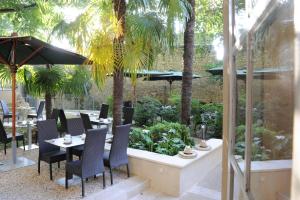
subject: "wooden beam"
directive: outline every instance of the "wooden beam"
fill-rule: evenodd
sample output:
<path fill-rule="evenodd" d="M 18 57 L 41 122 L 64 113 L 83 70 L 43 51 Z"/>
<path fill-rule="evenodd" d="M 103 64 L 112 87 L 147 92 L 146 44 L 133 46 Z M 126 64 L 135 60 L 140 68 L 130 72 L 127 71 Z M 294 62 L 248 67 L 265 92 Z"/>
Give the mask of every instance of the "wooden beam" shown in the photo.
<path fill-rule="evenodd" d="M 6 65 L 9 65 L 8 61 L 4 59 L 4 58 L 1 54 L 0 52 L 0 62 Z"/>
<path fill-rule="evenodd" d="M 229 191 L 228 191 L 230 186 L 229 179 L 230 170 L 229 172 L 230 165 L 229 154 L 230 141 L 229 134 L 229 78 L 227 72 L 227 71 L 229 64 L 229 56 L 230 56 L 228 51 L 229 47 L 229 0 L 224 0 L 223 3 L 223 24 L 224 46 L 224 58 L 223 81 L 223 106 L 224 104 L 223 111 L 223 132 L 222 139 L 223 137 L 222 164 L 222 186 L 221 199 L 225 200 L 229 199 L 227 198 Z"/>
<path fill-rule="evenodd" d="M 11 39 L 7 39 L 2 41 L 1 40 L 0 45 L 1 45 L 7 42 L 11 41 Z"/>
<path fill-rule="evenodd" d="M 294 70 L 295 75 L 294 76 L 294 84 L 295 104 L 294 111 L 293 134 L 293 158 L 292 171 L 291 196 L 291 200 L 296 200 L 300 199 L 300 158 L 300 115 L 300 54 L 299 56 L 300 50 L 300 20 L 298 20 L 300 16 L 300 2 L 299 0 L 295 0 L 294 3 L 294 17 L 293 17 L 295 29 L 295 34 L 294 55 L 295 59 Z"/>
<path fill-rule="evenodd" d="M 25 64 L 31 59 L 39 52 L 45 47 L 43 46 L 40 47 L 34 51 L 26 58 L 21 62 L 19 63 L 19 67 L 20 67 Z"/>

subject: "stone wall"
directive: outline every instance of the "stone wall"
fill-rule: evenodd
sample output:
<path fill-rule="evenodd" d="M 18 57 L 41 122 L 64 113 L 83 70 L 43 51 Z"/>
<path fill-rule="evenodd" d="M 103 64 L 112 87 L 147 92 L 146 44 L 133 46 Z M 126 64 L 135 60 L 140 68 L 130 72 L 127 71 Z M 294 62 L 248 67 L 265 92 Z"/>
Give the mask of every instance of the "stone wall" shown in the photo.
<path fill-rule="evenodd" d="M 210 74 L 205 72 L 205 66 L 210 65 L 217 62 L 214 53 L 212 52 L 202 57 L 198 52 L 195 56 L 194 73 L 206 77 L 193 80 L 193 97 L 206 102 L 222 102 L 222 81 L 214 79 L 206 76 L 211 76 Z M 168 81 L 144 81 L 143 78 L 138 78 L 136 85 L 136 95 L 137 99 L 146 96 L 152 96 L 157 98 L 164 102 L 167 100 L 170 94 L 170 89 Z M 107 98 L 112 95 L 113 81 L 110 76 L 103 87 L 99 89 L 94 84 L 90 92 L 91 97 L 85 97 L 83 105 L 88 110 L 92 103 L 96 110 L 100 104 L 107 101 Z M 171 70 L 182 71 L 183 65 L 182 57 L 183 49 L 176 49 L 173 54 L 159 55 L 153 67 L 154 70 L 162 70 L 160 71 Z M 133 87 L 129 78 L 124 78 L 124 100 L 131 100 L 133 95 Z M 74 99 L 69 100 L 63 96 L 64 101 L 63 106 L 67 109 L 77 109 L 75 104 L 76 104 Z M 172 94 L 181 94 L 181 81 L 175 81 L 172 85 Z M 62 107 L 61 98 L 57 97 L 55 101 L 55 107 Z M 94 103 L 90 102 L 94 100 Z"/>

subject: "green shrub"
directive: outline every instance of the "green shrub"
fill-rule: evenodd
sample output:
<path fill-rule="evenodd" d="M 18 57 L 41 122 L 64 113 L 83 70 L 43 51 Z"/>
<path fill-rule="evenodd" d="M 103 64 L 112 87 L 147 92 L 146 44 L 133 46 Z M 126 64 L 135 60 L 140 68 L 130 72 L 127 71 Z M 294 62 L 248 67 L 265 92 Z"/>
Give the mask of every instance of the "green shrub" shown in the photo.
<path fill-rule="evenodd" d="M 150 134 L 149 131 L 143 131 L 143 129 L 139 128 L 134 128 L 130 133 L 129 142 L 129 146 L 133 148 L 138 149 L 150 151 L 153 151 L 153 142 Z"/>
<path fill-rule="evenodd" d="M 135 107 L 134 118 L 136 125 L 141 126 L 145 126 L 152 125 L 155 121 L 159 115 L 161 104 L 157 99 L 150 97 L 142 97 L 137 103 Z"/>
<path fill-rule="evenodd" d="M 169 105 L 167 106 L 162 106 L 160 111 L 160 115 L 162 119 L 162 120 L 170 122 L 179 122 L 179 115 L 180 117 L 178 109 L 174 106 Z"/>
<path fill-rule="evenodd" d="M 207 130 L 206 134 L 206 138 L 222 138 L 222 131 L 223 111 L 223 105 L 218 103 L 204 103 L 193 99 L 192 104 L 192 108 L 193 122 L 194 126 L 193 128 L 196 133 L 197 128 L 198 130 L 202 124 L 206 125 L 206 130 Z"/>
<path fill-rule="evenodd" d="M 197 99 L 192 99 L 191 104 L 191 114 L 193 117 L 193 123 L 194 125 L 193 130 L 196 131 L 196 129 L 200 127 L 201 124 L 205 124 L 207 127 L 207 135 L 206 133 L 207 138 L 222 138 L 222 132 L 223 110 L 223 105 L 219 103 L 208 103 L 202 102 Z M 176 107 L 176 109 L 178 116 L 180 115 L 181 103 L 181 96 L 179 95 L 172 95 L 168 100 L 170 105 Z"/>
<path fill-rule="evenodd" d="M 129 147 L 138 149 L 145 150 L 162 154 L 171 155 L 171 156 L 176 155 L 179 151 L 183 150 L 186 145 L 194 145 L 194 141 L 190 136 L 190 132 L 189 128 L 184 125 L 177 123 L 166 122 L 164 121 L 153 126 L 147 127 L 148 131 L 143 131 L 142 129 L 138 128 L 133 129 L 131 133 L 130 132 Z"/>

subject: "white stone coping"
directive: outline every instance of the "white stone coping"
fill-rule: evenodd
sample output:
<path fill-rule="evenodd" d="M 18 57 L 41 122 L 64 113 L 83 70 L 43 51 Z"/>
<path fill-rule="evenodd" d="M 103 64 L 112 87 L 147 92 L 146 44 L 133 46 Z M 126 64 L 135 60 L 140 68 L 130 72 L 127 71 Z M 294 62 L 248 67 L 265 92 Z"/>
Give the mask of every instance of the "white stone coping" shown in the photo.
<path fill-rule="evenodd" d="M 292 160 L 268 160 L 266 161 L 252 161 L 251 164 L 251 172 L 271 172 L 287 170 L 291 170 L 292 166 Z M 244 162 L 239 162 L 239 165 L 242 170 L 243 172 L 244 170 Z"/>
<path fill-rule="evenodd" d="M 207 151 L 201 151 L 195 150 L 197 153 L 197 157 L 193 159 L 184 159 L 178 156 L 179 155 L 171 156 L 165 155 L 138 149 L 128 148 L 127 152 L 129 157 L 137 158 L 147 160 L 152 162 L 170 166 L 177 168 L 184 168 L 196 161 L 208 155 L 213 151 L 217 149 L 222 147 L 222 140 L 220 139 L 211 139 L 207 141 L 207 145 L 211 146 L 211 150 Z M 110 144 L 106 144 L 106 149 L 110 149 Z"/>

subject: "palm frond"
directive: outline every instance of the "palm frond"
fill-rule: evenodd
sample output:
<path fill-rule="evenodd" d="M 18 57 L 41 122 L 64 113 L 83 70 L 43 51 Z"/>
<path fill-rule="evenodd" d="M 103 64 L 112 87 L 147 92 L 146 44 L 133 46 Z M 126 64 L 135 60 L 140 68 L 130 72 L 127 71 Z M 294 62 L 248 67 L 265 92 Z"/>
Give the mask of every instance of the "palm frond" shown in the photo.
<path fill-rule="evenodd" d="M 91 86 L 91 80 L 90 73 L 87 69 L 87 68 L 80 66 L 72 66 L 67 72 L 67 76 L 63 85 L 63 92 L 67 94 L 72 94 L 77 97 L 81 96 L 88 95 L 88 91 L 90 90 Z"/>
<path fill-rule="evenodd" d="M 4 65 L 0 65 L 0 81 L 1 87 L 3 87 L 11 83 L 11 75 L 9 67 L 8 67 Z"/>
<path fill-rule="evenodd" d="M 30 87 L 28 87 L 29 91 L 28 91 L 31 95 L 36 96 L 40 96 L 46 93 L 46 91 L 49 92 L 54 95 L 62 89 L 63 80 L 65 75 L 63 68 L 54 66 L 54 67 L 49 68 L 41 67 L 34 67 L 34 71 L 32 75 L 32 79 L 30 83 Z M 31 80 L 26 79 L 29 81 Z"/>

